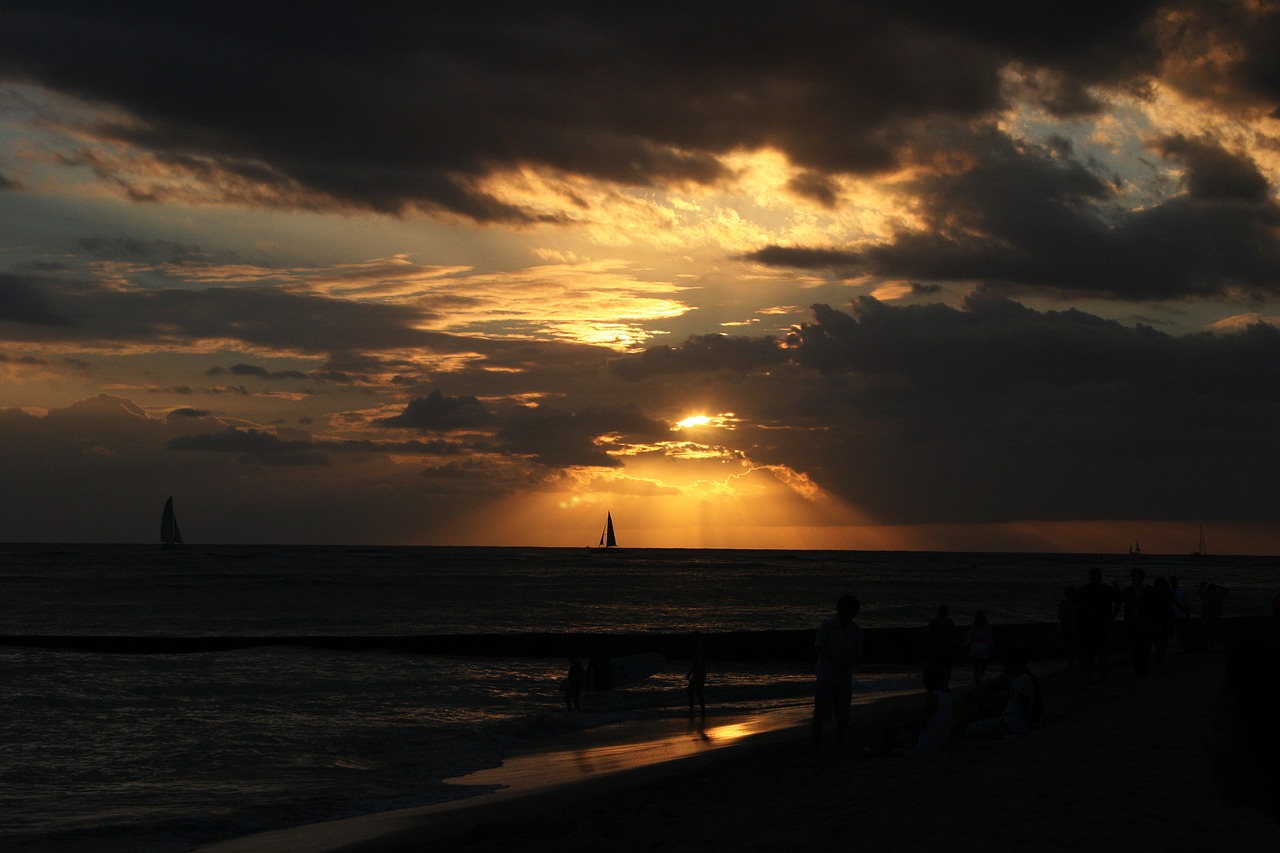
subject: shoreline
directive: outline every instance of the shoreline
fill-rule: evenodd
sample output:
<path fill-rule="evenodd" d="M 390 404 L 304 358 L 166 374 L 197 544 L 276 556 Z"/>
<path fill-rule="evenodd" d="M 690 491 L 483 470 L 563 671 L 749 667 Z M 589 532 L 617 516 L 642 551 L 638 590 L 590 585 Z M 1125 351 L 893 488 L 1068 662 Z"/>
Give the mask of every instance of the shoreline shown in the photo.
<path fill-rule="evenodd" d="M 262 833 L 196 848 L 202 853 L 399 853 L 441 843 L 475 851 L 609 849 L 619 851 L 661 848 L 829 849 L 857 845 L 862 849 L 1037 850 L 1217 850 L 1231 844 L 1246 849 L 1280 849 L 1280 827 L 1253 811 L 1221 806 L 1210 781 L 1210 711 L 1223 664 L 1220 655 L 1171 655 L 1145 679 L 1134 679 L 1121 655 L 1113 655 L 1109 683 L 1086 687 L 1082 673 L 1063 669 L 1041 676 L 1047 705 L 1042 725 L 1027 734 L 993 742 L 955 738 L 938 753 L 878 759 L 863 758 L 862 749 L 877 740 L 890 709 L 913 706 L 919 695 L 893 697 L 854 708 L 849 743 L 843 752 L 813 751 L 803 710 L 795 723 L 682 759 L 526 791 L 498 792 L 446 803 Z"/>

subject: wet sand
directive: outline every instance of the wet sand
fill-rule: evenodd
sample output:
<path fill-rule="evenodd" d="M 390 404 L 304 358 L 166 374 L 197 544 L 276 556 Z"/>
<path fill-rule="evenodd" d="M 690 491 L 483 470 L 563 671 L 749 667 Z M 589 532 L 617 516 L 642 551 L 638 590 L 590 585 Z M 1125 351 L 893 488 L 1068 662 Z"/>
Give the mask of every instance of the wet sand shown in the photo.
<path fill-rule="evenodd" d="M 1221 807 L 1212 787 L 1210 710 L 1222 667 L 1219 655 L 1174 655 L 1143 679 L 1134 679 L 1120 656 L 1114 657 L 1110 682 L 1086 687 L 1082 674 L 1060 671 L 1043 678 L 1046 706 L 1042 725 L 1026 735 L 995 741 L 953 740 L 945 750 L 912 757 L 866 758 L 861 751 L 878 738 L 889 709 L 915 703 L 914 696 L 856 708 L 850 742 L 843 751 L 813 749 L 805 726 L 789 726 L 726 742 L 725 748 L 698 750 L 690 757 L 584 779 L 570 767 L 626 765 L 650 752 L 674 749 L 669 738 L 703 738 L 695 729 L 641 740 L 652 745 L 638 748 L 589 741 L 524 758 L 527 776 L 507 790 L 441 807 L 400 811 L 258 835 L 201 849 L 221 853 L 311 851 L 362 853 L 448 849 L 494 851 L 776 849 L 947 850 L 1280 850 L 1280 827 L 1255 812 Z M 517 779 L 511 763 L 503 771 L 469 777 L 473 783 Z"/>

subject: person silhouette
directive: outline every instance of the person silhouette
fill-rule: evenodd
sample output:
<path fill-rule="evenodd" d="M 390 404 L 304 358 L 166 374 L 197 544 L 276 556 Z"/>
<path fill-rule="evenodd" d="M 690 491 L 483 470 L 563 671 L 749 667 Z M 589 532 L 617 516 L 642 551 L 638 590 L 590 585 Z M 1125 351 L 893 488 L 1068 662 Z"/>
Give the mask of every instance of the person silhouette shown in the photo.
<path fill-rule="evenodd" d="M 932 665 L 937 665 L 942 669 L 944 680 L 942 689 L 948 689 L 956 650 L 955 623 L 949 616 L 949 605 L 940 604 L 936 615 L 929 623 L 926 635 L 926 663 Z"/>
<path fill-rule="evenodd" d="M 1211 583 L 1201 582 L 1198 588 L 1198 593 L 1202 603 L 1202 633 L 1205 647 L 1208 652 L 1215 652 L 1221 631 L 1220 624 L 1223 602 L 1228 592 L 1227 588 Z"/>
<path fill-rule="evenodd" d="M 698 705 L 700 717 L 706 718 L 706 711 L 704 693 L 704 687 L 707 675 L 706 666 L 704 644 L 701 632 L 695 632 L 690 669 L 686 676 L 688 683 L 686 689 L 688 698 L 689 716 L 693 718 L 695 701 Z"/>
<path fill-rule="evenodd" d="M 817 656 L 814 708 L 812 722 L 812 736 L 815 747 L 820 746 L 824 722 L 835 717 L 837 747 L 843 746 L 847 733 L 853 689 L 853 667 L 863 648 L 863 635 L 861 627 L 854 621 L 860 608 L 858 597 L 847 593 L 838 599 L 836 616 L 823 622 L 817 630 L 815 640 Z"/>
<path fill-rule="evenodd" d="M 1063 640 L 1064 652 L 1067 662 L 1068 670 L 1074 670 L 1078 657 L 1077 641 L 1076 637 L 1078 622 L 1076 587 L 1068 586 L 1064 589 L 1063 598 L 1059 604 L 1058 615 L 1059 630 Z"/>
<path fill-rule="evenodd" d="M 973 621 L 965 640 L 973 670 L 973 678 L 975 685 L 980 685 L 992 654 L 994 644 L 992 631 L 983 610 L 975 610 L 973 617 Z"/>
<path fill-rule="evenodd" d="M 945 745 L 952 733 L 955 721 L 952 698 L 948 691 L 944 667 L 937 663 L 930 663 L 925 668 L 922 679 L 926 690 L 924 704 L 911 716 L 898 710 L 891 715 L 878 746 L 871 752 L 875 755 L 888 755 L 900 748 L 908 755 L 940 748 Z"/>
<path fill-rule="evenodd" d="M 1190 636 L 1191 614 L 1191 602 L 1189 592 L 1180 585 L 1178 576 L 1170 576 L 1169 581 L 1172 597 L 1172 608 L 1175 621 L 1175 630 L 1180 650 L 1184 654 L 1191 651 Z"/>
<path fill-rule="evenodd" d="M 564 682 L 564 689 L 565 701 L 567 710 L 581 711 L 580 698 L 585 680 L 585 671 L 579 658 L 573 657 L 570 662 L 570 666 Z"/>
<path fill-rule="evenodd" d="M 1102 583 L 1102 570 L 1096 567 L 1089 570 L 1089 582 L 1078 589 L 1076 597 L 1078 626 L 1077 641 L 1081 657 L 1085 661 L 1087 684 L 1094 684 L 1096 669 L 1098 682 L 1106 683 L 1110 648 L 1110 635 L 1111 625 L 1119 605 L 1119 594 L 1114 586 Z"/>
<path fill-rule="evenodd" d="M 1145 676 L 1149 671 L 1154 635 L 1153 622 L 1155 611 L 1159 604 L 1154 588 L 1146 583 L 1146 572 L 1136 567 L 1130 570 L 1131 583 L 1121 594 L 1121 602 L 1123 609 L 1123 628 L 1129 643 L 1133 672 L 1135 677 Z"/>

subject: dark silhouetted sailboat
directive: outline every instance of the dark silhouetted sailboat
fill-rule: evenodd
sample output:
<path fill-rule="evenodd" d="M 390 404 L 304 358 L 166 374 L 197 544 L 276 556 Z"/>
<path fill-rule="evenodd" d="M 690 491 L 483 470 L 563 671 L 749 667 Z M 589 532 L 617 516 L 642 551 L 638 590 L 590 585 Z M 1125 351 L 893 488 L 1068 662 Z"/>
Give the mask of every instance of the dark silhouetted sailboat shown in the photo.
<path fill-rule="evenodd" d="M 173 498 L 169 497 L 164 506 L 161 522 L 161 541 L 164 548 L 171 548 L 183 542 L 176 518 L 173 506 Z"/>
<path fill-rule="evenodd" d="M 612 548 L 618 547 L 617 545 L 611 513 L 607 513 L 607 518 L 605 527 L 600 538 L 599 547 Z"/>

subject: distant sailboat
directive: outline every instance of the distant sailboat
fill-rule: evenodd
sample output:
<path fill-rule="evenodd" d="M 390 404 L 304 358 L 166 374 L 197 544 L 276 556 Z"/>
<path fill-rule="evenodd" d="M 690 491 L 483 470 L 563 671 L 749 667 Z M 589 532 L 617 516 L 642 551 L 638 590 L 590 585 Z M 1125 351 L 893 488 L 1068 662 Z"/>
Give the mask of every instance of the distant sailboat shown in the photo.
<path fill-rule="evenodd" d="M 612 548 L 617 547 L 617 545 L 611 513 L 607 513 L 606 525 L 602 533 L 599 544 L 600 547 Z"/>
<path fill-rule="evenodd" d="M 1190 556 L 1197 558 L 1205 557 L 1205 550 L 1203 524 L 1199 525 L 1199 539 L 1197 548 Z"/>
<path fill-rule="evenodd" d="M 169 548 L 183 542 L 174 511 L 173 504 L 173 498 L 169 497 L 164 506 L 161 522 L 161 540 L 164 547 Z"/>

